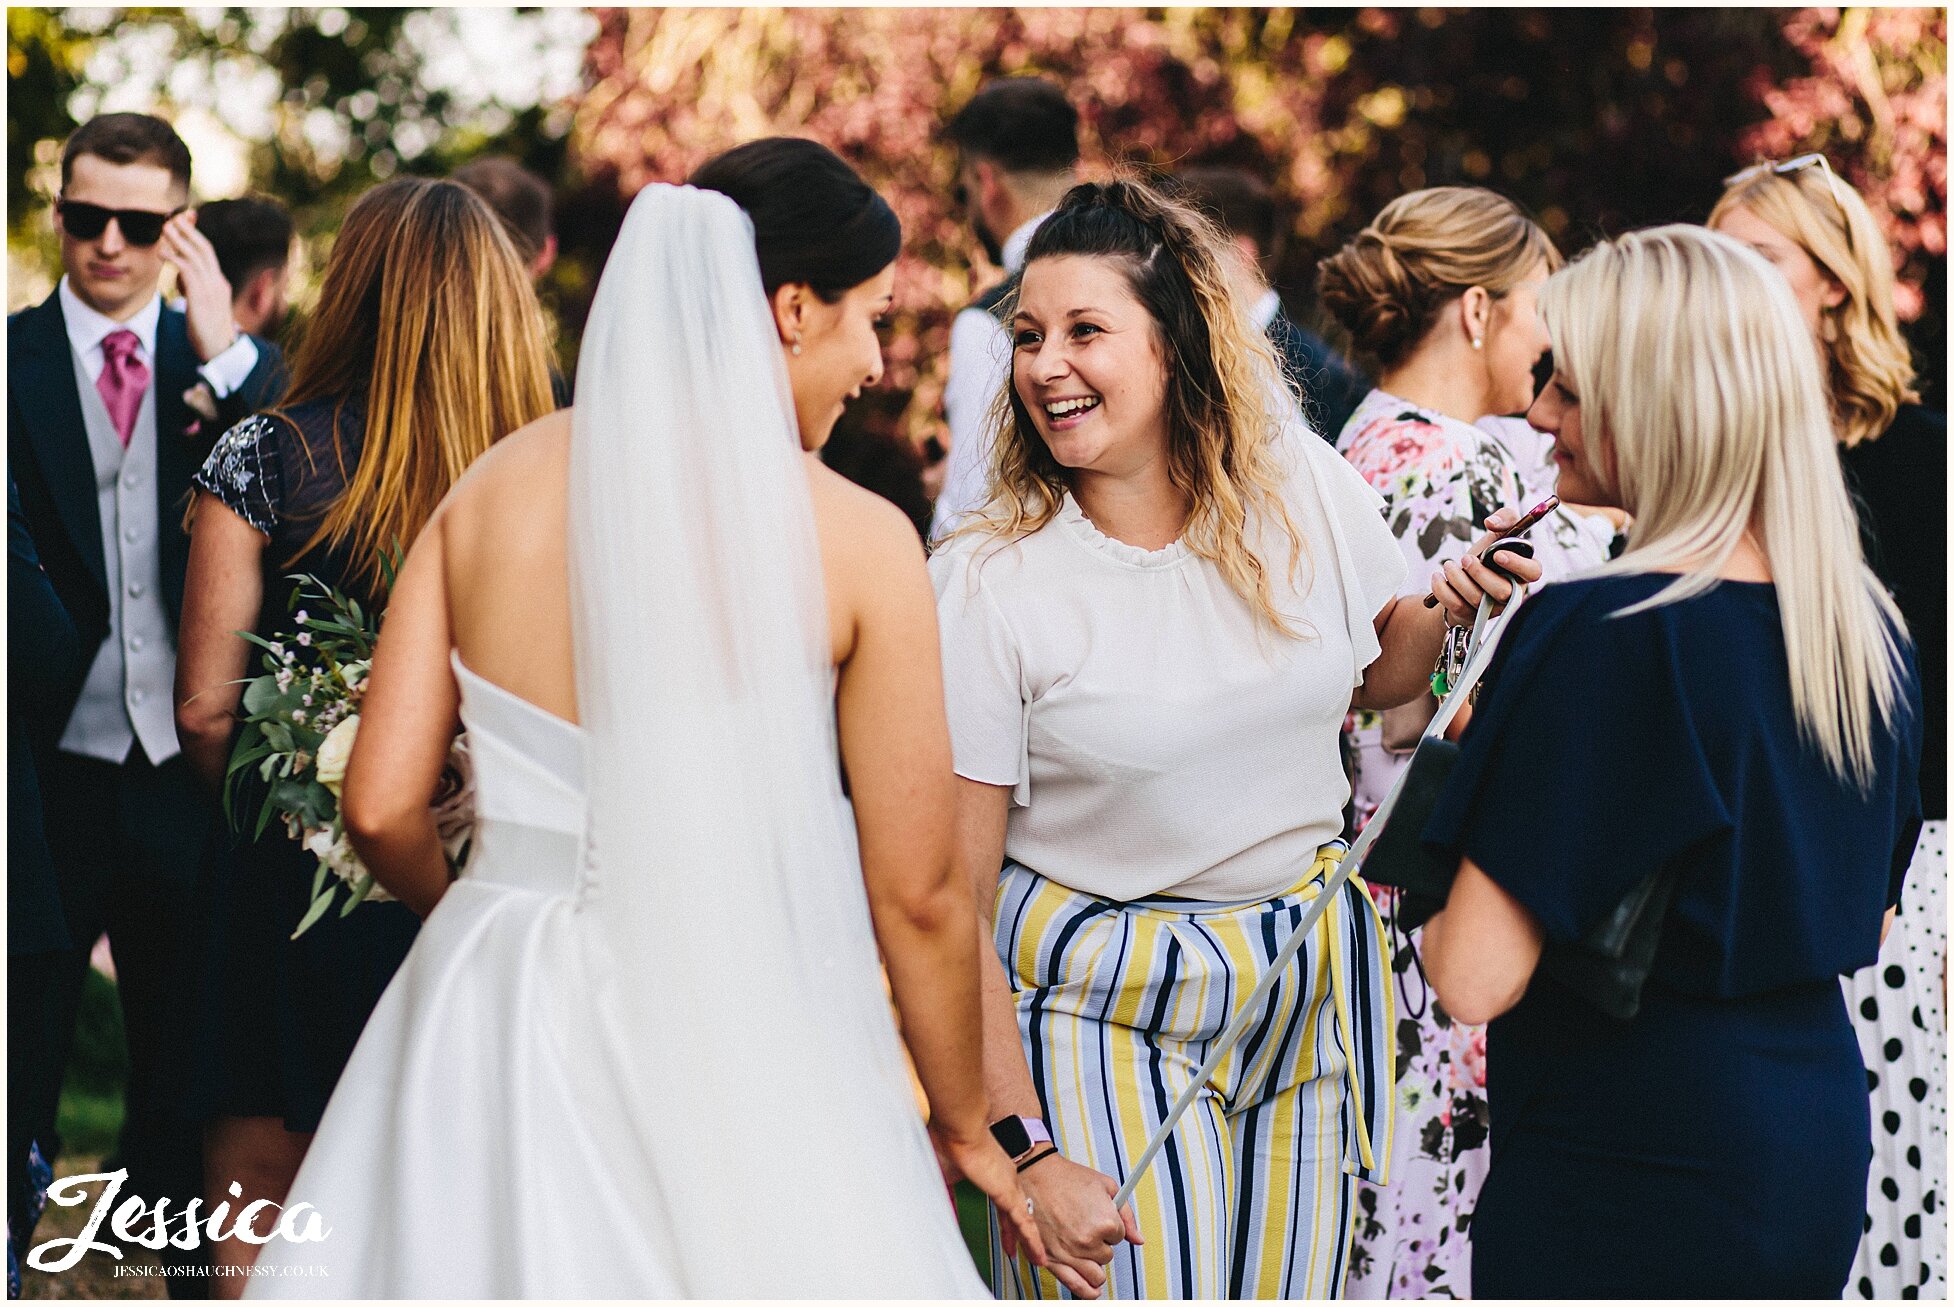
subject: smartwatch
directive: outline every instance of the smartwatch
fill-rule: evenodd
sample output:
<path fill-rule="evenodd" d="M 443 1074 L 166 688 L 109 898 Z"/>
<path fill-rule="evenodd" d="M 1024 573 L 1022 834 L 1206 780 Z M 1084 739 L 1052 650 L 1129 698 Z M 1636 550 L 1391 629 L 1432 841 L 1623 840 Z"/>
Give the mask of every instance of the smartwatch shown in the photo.
<path fill-rule="evenodd" d="M 1020 1161 L 1037 1146 L 1051 1144 L 1052 1140 L 1048 1129 L 1041 1119 L 1011 1115 L 991 1124 L 989 1129 L 1002 1150 L 1015 1161 Z"/>

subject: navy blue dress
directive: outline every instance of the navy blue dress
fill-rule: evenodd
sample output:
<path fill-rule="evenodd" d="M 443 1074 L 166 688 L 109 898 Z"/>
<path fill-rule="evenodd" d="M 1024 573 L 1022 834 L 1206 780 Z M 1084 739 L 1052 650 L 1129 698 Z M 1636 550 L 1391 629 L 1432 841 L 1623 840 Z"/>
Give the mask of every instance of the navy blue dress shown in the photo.
<path fill-rule="evenodd" d="M 202 1107 L 207 1115 L 279 1117 L 290 1131 L 312 1132 L 371 1013 L 412 944 L 420 920 L 400 902 L 365 902 L 344 919 L 333 909 L 296 941 L 289 938 L 307 908 L 317 861 L 273 822 L 255 843 L 241 837 L 227 870 L 221 951 L 225 996 L 221 1074 Z M 363 420 L 358 400 L 324 401 L 247 419 L 220 438 L 195 482 L 269 537 L 263 560 L 264 600 L 255 633 L 270 640 L 294 631 L 288 574 L 311 573 L 351 594 L 368 608 L 379 598 L 349 573 L 348 560 L 336 550 L 303 551 L 324 514 L 357 466 L 363 443 Z M 260 793 L 239 801 L 238 810 L 255 814 Z M 254 656 L 249 675 L 262 670 Z"/>
<path fill-rule="evenodd" d="M 1870 1145 L 1866 1077 L 1838 978 L 1876 960 L 1882 913 L 1896 901 L 1919 827 L 1920 688 L 1909 651 L 1901 718 L 1876 736 L 1877 777 L 1867 795 L 1840 781 L 1797 735 L 1774 586 L 1727 581 L 1694 598 L 1623 618 L 1610 615 L 1655 593 L 1674 577 L 1620 575 L 1558 583 L 1526 602 L 1492 664 L 1456 770 L 1425 832 L 1427 843 L 1472 860 L 1538 918 L 1550 944 L 1577 940 L 1653 870 L 1675 863 L 1679 880 L 1639 1015 L 1617 1022 L 1538 971 L 1520 1003 L 1489 1025 L 1487 1057 L 1492 1163 L 1472 1224 L 1474 1297 L 1840 1297 L 1862 1229 Z"/>

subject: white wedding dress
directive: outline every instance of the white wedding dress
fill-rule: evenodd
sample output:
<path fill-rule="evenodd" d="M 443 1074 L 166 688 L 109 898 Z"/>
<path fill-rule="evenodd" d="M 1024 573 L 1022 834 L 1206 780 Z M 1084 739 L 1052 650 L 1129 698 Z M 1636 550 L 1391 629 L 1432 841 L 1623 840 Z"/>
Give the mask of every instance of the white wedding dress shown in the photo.
<path fill-rule="evenodd" d="M 581 727 L 555 717 L 453 662 L 475 771 L 477 830 L 468 867 L 430 916 L 348 1063 L 286 1205 L 309 1204 L 330 1233 L 320 1242 L 266 1244 L 249 1295 L 315 1298 L 988 1297 L 964 1246 L 907 1078 L 881 977 L 848 807 L 839 788 L 819 551 L 783 367 L 744 214 L 720 194 L 654 185 L 636 199 L 600 286 L 583 346 L 572 440 L 570 557 Z"/>

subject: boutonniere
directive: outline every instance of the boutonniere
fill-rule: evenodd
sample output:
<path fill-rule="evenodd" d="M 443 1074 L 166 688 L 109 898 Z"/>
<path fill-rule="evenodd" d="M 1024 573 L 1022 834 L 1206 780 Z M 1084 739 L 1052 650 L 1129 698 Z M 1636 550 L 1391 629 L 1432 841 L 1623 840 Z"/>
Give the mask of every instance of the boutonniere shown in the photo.
<path fill-rule="evenodd" d="M 207 381 L 200 380 L 182 395 L 183 401 L 191 410 L 201 416 L 185 429 L 185 435 L 194 436 L 200 432 L 203 419 L 214 420 L 219 416 L 214 392 Z"/>

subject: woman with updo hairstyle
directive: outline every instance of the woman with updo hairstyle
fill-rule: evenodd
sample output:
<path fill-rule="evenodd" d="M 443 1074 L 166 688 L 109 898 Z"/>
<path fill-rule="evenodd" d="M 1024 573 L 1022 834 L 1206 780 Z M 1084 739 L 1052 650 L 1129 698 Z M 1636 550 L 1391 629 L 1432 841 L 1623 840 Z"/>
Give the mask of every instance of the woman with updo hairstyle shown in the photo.
<path fill-rule="evenodd" d="M 1920 830 L 1921 694 L 1912 645 L 1893 600 L 1864 561 L 1808 329 L 1783 278 L 1746 246 L 1703 228 L 1677 224 L 1602 242 L 1548 281 L 1539 298 L 1557 370 L 1527 416 L 1555 438 L 1565 494 L 1633 516 L 1628 549 L 1601 568 L 1539 589 L 1506 624 L 1451 774 L 1423 831 L 1425 846 L 1458 867 L 1444 908 L 1423 927 L 1422 963 L 1439 998 L 1458 1019 L 1487 1022 L 1492 1162 L 1473 1217 L 1472 1296 L 1484 1298 L 1839 1299 L 1860 1239 L 1870 1149 L 1865 1067 L 1838 980 L 1875 959 Z M 1655 948 L 1632 1013 L 1600 1006 L 1584 941 L 1645 887 L 1655 888 Z"/>
<path fill-rule="evenodd" d="M 1732 176 L 1707 221 L 1710 227 L 1747 243 L 1783 274 L 1820 349 L 1840 457 L 1854 500 L 1868 561 L 1893 596 L 1917 641 L 1926 707 L 1920 790 L 1925 820 L 1892 933 L 1877 965 L 1861 972 L 1848 983 L 1849 1001 L 1868 1067 L 1874 1131 L 1874 1162 L 1867 1189 L 1869 1220 L 1850 1281 L 1852 1293 L 1868 1298 L 1946 1296 L 1946 915 L 1946 420 L 1918 402 L 1912 358 L 1896 321 L 1892 256 L 1872 213 L 1854 188 L 1833 173 L 1823 155 L 1809 154 L 1781 164 L 1759 164 Z"/>
<path fill-rule="evenodd" d="M 1013 343 L 1012 375 L 993 406 L 996 435 L 987 504 L 933 555 L 964 860 L 992 917 L 983 962 L 985 1077 L 1000 1136 L 1020 1141 L 1019 1166 L 1051 1263 L 1040 1273 L 993 1241 L 994 1286 L 1001 1296 L 1336 1297 L 1348 1263 L 1356 1176 L 1382 1179 L 1391 1148 L 1391 1004 L 1381 923 L 1361 881 L 1346 883 L 1274 991 L 1259 1025 L 1181 1119 L 1123 1213 L 1109 1201 L 1203 1057 L 1337 866 L 1346 797 L 1338 735 L 1351 703 L 1393 706 L 1422 689 L 1443 635 L 1442 612 L 1397 599 L 1405 568 L 1372 489 L 1302 422 L 1273 355 L 1225 276 L 1222 238 L 1198 212 L 1132 180 L 1076 186 L 1034 235 L 1008 316 Z M 1512 588 L 1475 558 L 1430 587 L 1454 621 Z"/>
<path fill-rule="evenodd" d="M 1409 564 L 1404 593 L 1421 593 L 1435 567 L 1466 552 L 1489 514 L 1504 507 L 1522 511 L 1553 492 L 1555 473 L 1545 437 L 1515 418 L 1533 400 L 1533 370 L 1546 346 L 1533 297 L 1560 259 L 1548 235 L 1509 199 L 1477 187 L 1440 187 L 1402 195 L 1319 268 L 1319 295 L 1377 366 L 1378 383 L 1337 436 L 1337 446 L 1386 504 L 1386 519 Z M 1356 1298 L 1464 1293 L 1469 1279 L 1469 1217 L 1487 1166 L 1484 1029 L 1459 1022 L 1432 1000 L 1420 969 L 1407 964 L 1396 979 L 1406 1031 L 1415 1031 L 1398 1062 L 1401 1117 L 1390 1189 L 1366 1190 L 1348 1290 Z M 1391 789 L 1437 704 L 1428 691 L 1398 710 L 1353 712 L 1347 731 L 1359 830 Z M 1561 508 L 1529 532 L 1546 579 L 1564 576 L 1605 560 L 1615 529 L 1608 517 Z M 1390 892 L 1383 893 L 1395 947 L 1416 949 L 1396 931 Z"/>

